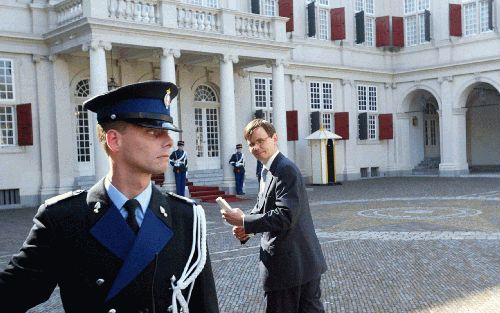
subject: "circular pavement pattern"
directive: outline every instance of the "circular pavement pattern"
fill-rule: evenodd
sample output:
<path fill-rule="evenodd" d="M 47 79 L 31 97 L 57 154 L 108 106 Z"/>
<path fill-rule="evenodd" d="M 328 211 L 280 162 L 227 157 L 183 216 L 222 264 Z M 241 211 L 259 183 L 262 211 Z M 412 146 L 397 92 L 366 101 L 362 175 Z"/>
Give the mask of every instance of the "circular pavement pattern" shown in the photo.
<path fill-rule="evenodd" d="M 371 218 L 392 219 L 417 220 L 435 220 L 451 218 L 458 218 L 474 216 L 478 215 L 482 213 L 480 210 L 468 208 L 437 207 L 405 207 L 399 208 L 381 208 L 364 210 L 357 213 L 358 215 Z"/>

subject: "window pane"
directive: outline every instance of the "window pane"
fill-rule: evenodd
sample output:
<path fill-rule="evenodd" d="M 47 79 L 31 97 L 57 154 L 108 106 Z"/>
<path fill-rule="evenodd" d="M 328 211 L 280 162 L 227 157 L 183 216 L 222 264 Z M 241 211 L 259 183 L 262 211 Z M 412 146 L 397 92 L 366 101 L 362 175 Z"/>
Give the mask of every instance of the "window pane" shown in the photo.
<path fill-rule="evenodd" d="M 417 44 L 416 31 L 416 16 L 412 15 L 414 16 L 411 16 L 405 17 L 405 25 L 406 45 L 408 46 L 412 46 Z"/>
<path fill-rule="evenodd" d="M 376 139 L 376 116 L 374 115 L 368 115 L 368 138 L 371 139 Z"/>
<path fill-rule="evenodd" d="M 464 4 L 463 9 L 464 7 L 464 17 L 465 31 L 465 35 L 472 35 L 477 33 L 477 30 L 476 3 L 467 3 L 469 4 Z"/>
<path fill-rule="evenodd" d="M 320 88 L 320 84 L 317 82 L 311 82 L 310 85 L 310 108 L 313 110 L 319 110 L 321 107 Z"/>
<path fill-rule="evenodd" d="M 323 109 L 328 110 L 333 110 L 333 90 L 332 83 L 323 83 Z"/>
<path fill-rule="evenodd" d="M 263 0 L 262 3 L 263 10 L 262 11 L 263 15 L 272 16 L 276 16 L 276 0 Z"/>
<path fill-rule="evenodd" d="M 369 89 L 369 111 L 377 111 L 377 88 L 373 86 L 370 86 Z"/>
<path fill-rule="evenodd" d="M 418 42 L 421 43 L 425 43 L 425 15 L 423 14 L 419 14 L 418 17 L 419 38 Z"/>
<path fill-rule="evenodd" d="M 13 106 L 0 106 L 0 146 L 7 146 L 14 145 L 15 140 L 14 135 L 15 126 L 14 119 L 15 121 L 14 113 L 15 111 Z"/>
<path fill-rule="evenodd" d="M 328 28 L 329 22 L 329 11 L 326 9 L 319 9 L 319 39 L 322 40 L 328 40 L 329 38 L 328 34 L 329 34 Z"/>
<path fill-rule="evenodd" d="M 267 103 L 266 98 L 266 83 L 265 79 L 261 78 L 255 78 L 254 82 L 255 102 L 255 106 L 258 108 L 265 108 Z"/>
<path fill-rule="evenodd" d="M 485 32 L 490 30 L 489 27 L 489 12 L 488 1 L 481 1 L 479 2 L 480 10 L 479 22 L 480 24 L 480 32 Z"/>
<path fill-rule="evenodd" d="M 367 107 L 367 90 L 366 86 L 358 86 L 358 110 L 361 111 L 366 111 Z"/>
<path fill-rule="evenodd" d="M 8 60 L 0 60 L 0 99 L 14 99 L 13 84 L 14 78 L 13 80 L 12 71 L 12 61 Z"/>
<path fill-rule="evenodd" d="M 367 17 L 365 20 L 365 42 L 366 46 L 373 47 L 374 45 L 374 30 L 375 24 L 374 26 L 375 20 L 376 19 Z"/>

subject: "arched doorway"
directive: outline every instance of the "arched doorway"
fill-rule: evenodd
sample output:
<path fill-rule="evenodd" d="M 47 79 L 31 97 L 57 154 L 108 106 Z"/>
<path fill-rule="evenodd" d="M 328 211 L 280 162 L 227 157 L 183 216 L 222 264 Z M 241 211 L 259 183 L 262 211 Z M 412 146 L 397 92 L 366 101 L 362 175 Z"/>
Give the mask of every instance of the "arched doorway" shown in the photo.
<path fill-rule="evenodd" d="M 408 156 L 411 168 L 414 174 L 439 174 L 439 165 L 441 161 L 441 136 L 440 131 L 439 108 L 438 103 L 434 95 L 427 90 L 419 89 L 409 94 L 407 98 L 408 108 L 406 112 L 409 119 L 409 127 L 408 132 L 409 136 L 408 143 Z"/>
<path fill-rule="evenodd" d="M 90 121 L 88 111 L 83 109 L 83 103 L 90 95 L 90 90 L 89 79 L 81 79 L 74 87 L 72 101 L 75 108 L 76 124 L 75 129 L 77 156 L 77 160 L 79 176 L 90 176 L 94 175 L 94 148 L 92 143 L 93 137 L 93 129 L 90 125 Z"/>
<path fill-rule="evenodd" d="M 492 172 L 490 171 L 500 172 L 500 95 L 497 89 L 488 83 L 478 83 L 474 85 L 469 94 L 465 105 L 467 109 L 466 118 L 466 140 L 467 160 L 470 172 Z"/>
<path fill-rule="evenodd" d="M 204 84 L 198 86 L 194 93 L 194 112 L 196 151 L 196 164 L 198 169 L 216 169 L 220 168 L 220 142 L 219 109 L 219 102 L 213 88 L 208 85 Z"/>

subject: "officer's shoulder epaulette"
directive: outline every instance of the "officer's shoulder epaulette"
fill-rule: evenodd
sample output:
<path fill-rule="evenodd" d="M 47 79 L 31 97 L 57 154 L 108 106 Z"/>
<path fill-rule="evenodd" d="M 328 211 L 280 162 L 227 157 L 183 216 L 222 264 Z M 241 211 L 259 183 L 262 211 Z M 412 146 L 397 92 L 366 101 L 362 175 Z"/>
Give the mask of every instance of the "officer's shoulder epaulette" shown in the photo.
<path fill-rule="evenodd" d="M 64 193 L 60 195 L 55 196 L 46 200 L 45 200 L 44 204 L 48 206 L 51 205 L 52 205 L 62 200 L 70 198 L 78 195 L 85 191 L 86 190 L 81 189 L 79 190 L 71 191 Z"/>
<path fill-rule="evenodd" d="M 191 205 L 197 205 L 196 201 L 193 200 L 189 198 L 182 196 L 179 195 L 172 192 L 167 192 L 167 195 L 175 199 L 177 199 L 187 203 Z"/>

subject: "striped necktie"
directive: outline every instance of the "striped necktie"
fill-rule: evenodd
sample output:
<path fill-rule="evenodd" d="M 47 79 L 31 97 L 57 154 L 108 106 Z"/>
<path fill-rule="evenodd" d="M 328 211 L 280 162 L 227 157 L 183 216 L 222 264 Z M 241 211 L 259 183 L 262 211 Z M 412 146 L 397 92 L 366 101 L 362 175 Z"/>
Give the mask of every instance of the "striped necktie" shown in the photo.
<path fill-rule="evenodd" d="M 264 167 L 262 169 L 261 175 L 261 179 L 259 188 L 259 192 L 262 193 L 264 190 L 266 184 L 267 174 L 270 171 Z"/>

